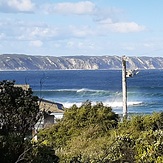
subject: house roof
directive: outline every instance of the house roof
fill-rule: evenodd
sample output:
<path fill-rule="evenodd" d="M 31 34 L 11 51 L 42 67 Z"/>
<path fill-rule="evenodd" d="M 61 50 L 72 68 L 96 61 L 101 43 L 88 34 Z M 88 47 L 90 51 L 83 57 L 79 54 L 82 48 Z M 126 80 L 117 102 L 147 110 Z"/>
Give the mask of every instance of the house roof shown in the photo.
<path fill-rule="evenodd" d="M 62 113 L 65 111 L 63 110 L 64 108 L 62 104 L 53 102 L 48 100 L 42 99 L 40 99 L 40 110 L 44 110 L 48 112 L 49 110 L 51 112 Z"/>

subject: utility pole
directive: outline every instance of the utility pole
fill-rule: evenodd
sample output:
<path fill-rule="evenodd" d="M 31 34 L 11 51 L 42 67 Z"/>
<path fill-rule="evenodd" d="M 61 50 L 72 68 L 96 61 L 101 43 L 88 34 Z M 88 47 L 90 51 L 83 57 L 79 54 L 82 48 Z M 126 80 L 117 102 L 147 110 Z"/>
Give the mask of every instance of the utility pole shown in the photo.
<path fill-rule="evenodd" d="M 127 118 L 127 88 L 126 75 L 127 71 L 126 73 L 126 57 L 124 56 L 122 56 L 122 87 L 123 101 L 123 118 Z"/>

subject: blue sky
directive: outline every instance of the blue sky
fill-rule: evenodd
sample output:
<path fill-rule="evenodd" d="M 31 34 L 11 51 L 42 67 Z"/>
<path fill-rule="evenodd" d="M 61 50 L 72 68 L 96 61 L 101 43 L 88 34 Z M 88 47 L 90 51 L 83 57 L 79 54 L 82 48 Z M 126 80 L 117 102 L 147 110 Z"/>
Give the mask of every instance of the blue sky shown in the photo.
<path fill-rule="evenodd" d="M 163 0 L 90 0 L 86 1 L 76 0 L 0 0 L 0 54 L 12 53 L 35 55 L 67 56 L 78 55 L 94 55 L 98 56 L 107 55 L 116 55 L 120 56 L 124 55 L 131 56 L 158 56 L 163 57 Z"/>

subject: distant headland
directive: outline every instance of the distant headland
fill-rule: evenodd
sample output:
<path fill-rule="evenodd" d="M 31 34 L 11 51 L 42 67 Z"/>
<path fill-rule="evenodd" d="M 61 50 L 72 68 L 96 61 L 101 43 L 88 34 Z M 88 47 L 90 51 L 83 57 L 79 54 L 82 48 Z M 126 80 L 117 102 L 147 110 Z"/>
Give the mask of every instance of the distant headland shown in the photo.
<path fill-rule="evenodd" d="M 63 56 L 59 57 L 51 56 L 39 56 L 20 54 L 1 54 L 0 57 L 0 70 L 12 70 L 16 71 L 31 70 L 120 70 L 122 66 L 121 61 L 121 57 L 117 56 Z M 151 57 L 144 56 L 140 57 L 128 57 L 127 66 L 130 69 L 163 69 L 163 58 L 161 57 Z"/>

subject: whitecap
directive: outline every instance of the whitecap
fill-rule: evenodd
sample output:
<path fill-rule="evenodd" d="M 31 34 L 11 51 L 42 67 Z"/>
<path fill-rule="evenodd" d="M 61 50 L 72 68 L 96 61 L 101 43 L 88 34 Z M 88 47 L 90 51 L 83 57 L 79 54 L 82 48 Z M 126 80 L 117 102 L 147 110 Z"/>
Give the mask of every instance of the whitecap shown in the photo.
<path fill-rule="evenodd" d="M 116 108 L 121 107 L 123 106 L 123 102 L 119 101 L 111 102 L 106 102 L 108 101 L 104 102 L 105 107 L 106 106 L 109 106 L 114 108 L 118 107 Z M 138 106 L 143 104 L 143 102 L 133 101 L 131 102 L 127 102 L 127 106 Z"/>

